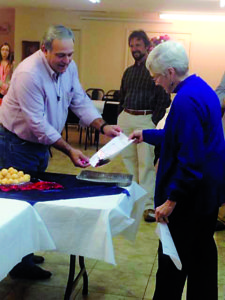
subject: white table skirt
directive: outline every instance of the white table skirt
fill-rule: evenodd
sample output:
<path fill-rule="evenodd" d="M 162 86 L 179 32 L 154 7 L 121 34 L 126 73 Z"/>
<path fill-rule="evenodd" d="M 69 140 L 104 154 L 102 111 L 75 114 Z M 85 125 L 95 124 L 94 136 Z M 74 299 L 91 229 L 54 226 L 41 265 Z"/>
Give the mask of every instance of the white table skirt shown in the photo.
<path fill-rule="evenodd" d="M 104 114 L 103 113 L 105 102 L 104 100 L 92 100 L 95 106 L 98 110 L 100 114 Z M 119 105 L 119 102 L 111 101 L 107 101 L 107 104 L 114 104 Z"/>
<path fill-rule="evenodd" d="M 144 189 L 140 187 L 137 183 L 133 182 L 131 186 L 126 189 L 130 192 L 130 197 L 125 194 L 84 198 L 43 202 L 39 202 L 33 205 L 45 223 L 55 243 L 57 251 L 69 254 L 77 255 L 102 260 L 112 264 L 116 264 L 114 255 L 113 242 L 112 237 L 119 234 L 123 234 L 127 238 L 134 239 L 143 213 L 145 201 L 143 197 L 146 193 Z"/>
<path fill-rule="evenodd" d="M 92 100 L 94 104 L 94 105 L 98 110 L 100 114 L 103 114 L 103 112 L 105 101 L 101 100 Z"/>
<path fill-rule="evenodd" d="M 7 276 L 8 272 L 26 255 L 36 251 L 49 250 L 55 250 L 55 245 L 44 223 L 33 207 L 28 203 L 23 201 L 0 198 L 0 256 L 1 260 L 0 267 L 0 280 Z"/>

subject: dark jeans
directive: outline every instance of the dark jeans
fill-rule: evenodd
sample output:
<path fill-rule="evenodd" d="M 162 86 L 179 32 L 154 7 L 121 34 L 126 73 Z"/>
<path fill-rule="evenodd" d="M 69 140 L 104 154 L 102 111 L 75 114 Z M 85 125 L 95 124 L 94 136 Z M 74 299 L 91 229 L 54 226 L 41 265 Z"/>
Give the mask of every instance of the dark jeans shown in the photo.
<path fill-rule="evenodd" d="M 168 225 L 182 263 L 182 270 L 180 271 L 176 268 L 172 261 L 168 256 L 163 254 L 161 242 L 160 242 L 158 253 L 158 269 L 156 277 L 156 284 L 155 293 L 153 299 L 156 300 L 162 300 L 166 299 L 181 300 L 182 294 L 186 278 L 187 280 L 187 300 L 197 300 L 201 299 L 208 300 L 218 300 L 217 275 L 217 248 L 213 236 L 217 218 L 218 210 L 208 215 L 197 215 L 189 213 L 176 215 L 171 219 Z"/>
<path fill-rule="evenodd" d="M 0 124 L 0 169 L 5 168 L 13 167 L 18 170 L 22 170 L 27 173 L 32 172 L 44 172 L 47 167 L 48 163 L 49 155 L 49 151 L 48 146 L 32 143 L 21 139 L 17 136 L 6 129 Z M 30 266 L 34 264 L 33 261 L 33 254 L 29 254 L 22 259 L 22 263 L 24 267 Z"/>
<path fill-rule="evenodd" d="M 22 170 L 28 173 L 31 172 L 44 172 L 47 167 L 48 163 L 49 155 L 49 151 L 48 146 L 40 144 L 33 143 L 23 140 L 0 125 L 0 168 L 6 168 L 13 167 L 18 170 Z"/>

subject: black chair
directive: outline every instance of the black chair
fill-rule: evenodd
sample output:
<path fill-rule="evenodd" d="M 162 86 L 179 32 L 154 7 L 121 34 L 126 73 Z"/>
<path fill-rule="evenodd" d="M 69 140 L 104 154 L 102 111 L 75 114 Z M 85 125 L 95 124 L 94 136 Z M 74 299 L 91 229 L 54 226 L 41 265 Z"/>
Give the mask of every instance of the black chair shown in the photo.
<path fill-rule="evenodd" d="M 104 90 L 99 88 L 90 88 L 86 90 L 86 92 L 90 99 L 95 100 L 102 100 L 105 94 Z"/>
<path fill-rule="evenodd" d="M 79 118 L 72 112 L 70 108 L 68 110 L 68 114 L 65 126 L 66 136 L 66 140 L 68 143 L 68 125 L 76 125 L 78 130 L 79 132 L 80 130 L 80 141 L 79 141 L 81 144 L 81 139 L 82 133 L 81 128 L 79 124 Z"/>
<path fill-rule="evenodd" d="M 88 142 L 89 140 L 90 145 L 96 145 L 96 150 L 98 150 L 99 142 L 99 132 L 92 127 L 90 126 L 84 127 L 80 126 L 79 122 L 79 118 L 69 109 L 68 110 L 68 114 L 65 126 L 66 136 L 66 140 L 68 143 L 68 126 L 71 125 L 76 125 L 79 133 L 79 144 L 83 143 L 82 142 L 82 140 L 83 130 L 85 133 L 85 139 L 84 143 L 85 147 L 84 146 L 85 150 L 87 150 Z M 92 137 L 94 133 L 94 140 Z"/>
<path fill-rule="evenodd" d="M 113 104 L 111 100 L 108 101 L 106 100 L 104 105 L 103 112 L 102 116 L 105 121 L 110 125 L 116 125 L 117 123 L 118 114 L 118 110 L 119 106 L 118 107 L 119 102 L 114 101 L 114 103 Z"/>
<path fill-rule="evenodd" d="M 88 142 L 89 141 L 90 146 L 95 145 L 96 147 L 96 151 L 98 151 L 99 145 L 99 131 L 93 127 L 91 126 L 85 128 L 86 133 L 85 138 L 85 150 L 87 150 Z"/>
<path fill-rule="evenodd" d="M 105 100 L 119 102 L 120 100 L 120 90 L 110 90 L 104 95 L 103 100 Z"/>

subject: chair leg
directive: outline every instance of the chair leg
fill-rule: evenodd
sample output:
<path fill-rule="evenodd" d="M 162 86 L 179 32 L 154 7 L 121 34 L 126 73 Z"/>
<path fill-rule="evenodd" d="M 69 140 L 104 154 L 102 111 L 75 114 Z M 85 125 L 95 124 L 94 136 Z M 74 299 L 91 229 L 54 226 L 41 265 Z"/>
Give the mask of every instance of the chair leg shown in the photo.
<path fill-rule="evenodd" d="M 80 127 L 80 134 L 79 139 L 79 143 L 80 145 L 82 141 L 82 137 L 83 127 Z"/>
<path fill-rule="evenodd" d="M 68 142 L 68 123 L 65 124 L 66 138 L 66 142 Z"/>
<path fill-rule="evenodd" d="M 49 146 L 49 151 L 50 157 L 53 157 L 53 155 L 50 147 Z"/>
<path fill-rule="evenodd" d="M 90 144 L 92 147 L 92 139 L 93 131 L 93 127 L 90 127 Z"/>
<path fill-rule="evenodd" d="M 89 132 L 89 127 L 86 127 L 86 131 L 85 142 L 85 150 L 87 150 L 87 144 Z"/>
<path fill-rule="evenodd" d="M 96 151 L 98 151 L 99 145 L 99 141 L 100 135 L 98 130 L 96 128 L 95 133 L 95 137 L 94 144 L 96 144 Z"/>

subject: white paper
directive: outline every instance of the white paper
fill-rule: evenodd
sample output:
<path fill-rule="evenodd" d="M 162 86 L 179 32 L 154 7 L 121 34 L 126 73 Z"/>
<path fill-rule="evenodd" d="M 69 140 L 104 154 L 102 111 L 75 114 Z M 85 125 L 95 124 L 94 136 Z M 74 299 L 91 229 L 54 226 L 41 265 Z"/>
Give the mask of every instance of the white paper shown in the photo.
<path fill-rule="evenodd" d="M 159 237 L 162 243 L 163 251 L 164 254 L 170 256 L 171 259 L 174 263 L 177 268 L 177 269 L 181 270 L 182 269 L 182 265 L 178 254 L 174 243 L 170 232 L 168 227 L 167 224 L 159 223 L 158 224 L 156 229 L 156 233 Z"/>
<path fill-rule="evenodd" d="M 135 140 L 129 140 L 127 136 L 125 134 L 121 133 L 120 134 L 120 135 L 116 137 L 111 140 L 96 153 L 91 157 L 89 161 L 91 165 L 91 166 L 95 167 L 98 163 L 100 160 L 111 159 L 117 155 L 120 152 L 134 141 Z"/>

